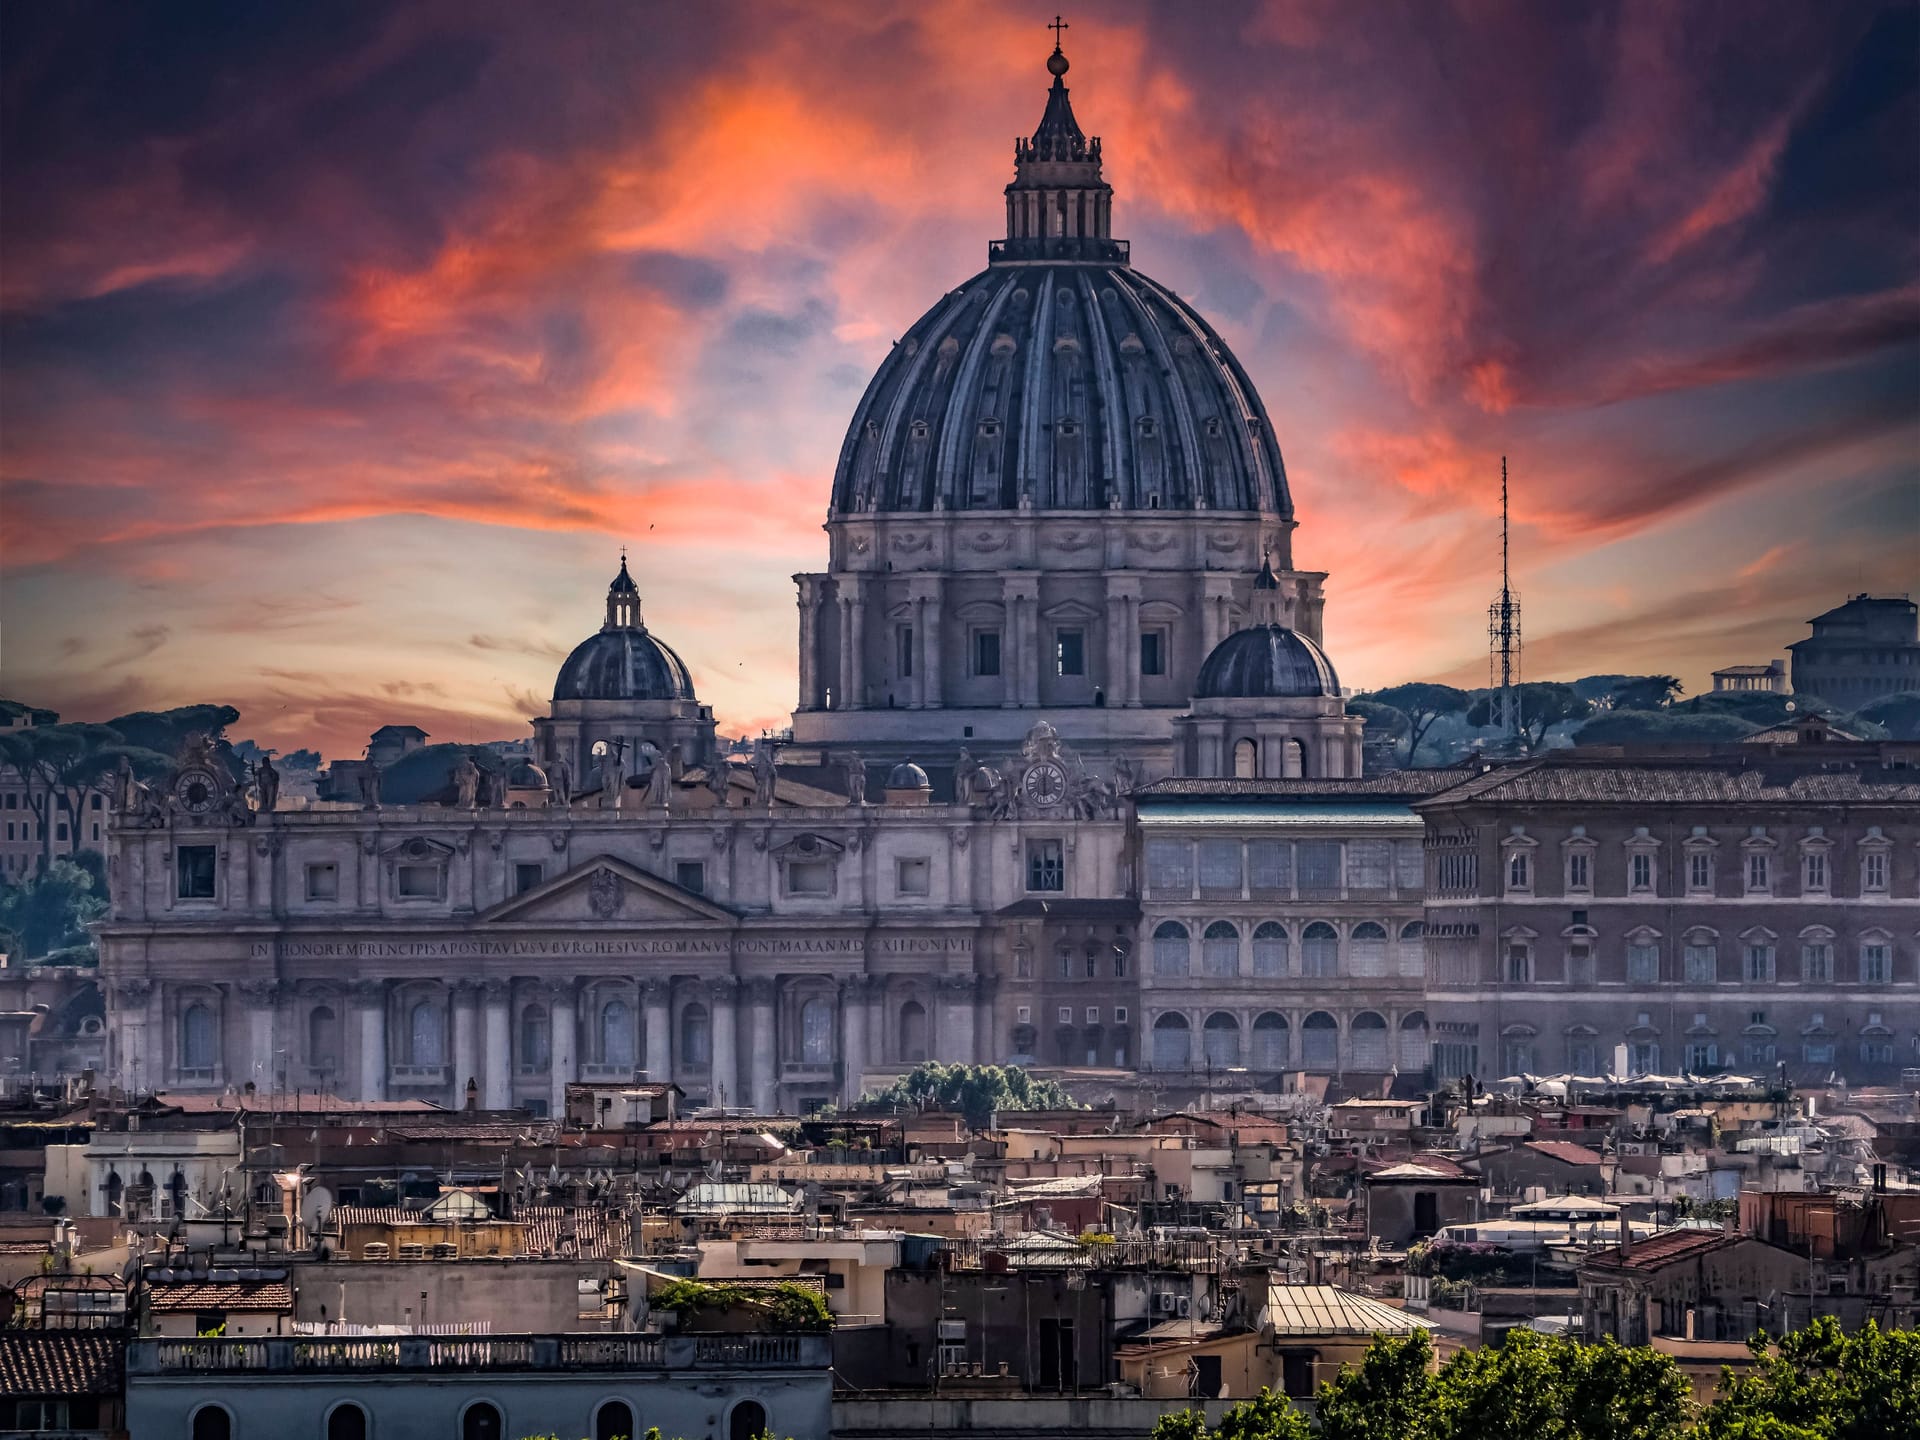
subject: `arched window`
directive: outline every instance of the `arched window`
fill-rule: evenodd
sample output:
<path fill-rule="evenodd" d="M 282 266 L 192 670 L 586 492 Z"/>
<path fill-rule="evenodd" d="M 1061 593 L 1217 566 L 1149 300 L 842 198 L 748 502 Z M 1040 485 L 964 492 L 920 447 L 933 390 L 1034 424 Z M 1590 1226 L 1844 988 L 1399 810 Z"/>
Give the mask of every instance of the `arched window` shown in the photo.
<path fill-rule="evenodd" d="M 1156 928 L 1153 939 L 1154 955 L 1154 972 L 1156 976 L 1170 978 L 1186 977 L 1189 969 L 1189 935 L 1187 929 L 1177 921 L 1165 921 Z"/>
<path fill-rule="evenodd" d="M 1314 1012 L 1307 1017 L 1302 1026 L 1302 1066 L 1310 1071 L 1331 1072 L 1337 1068 L 1338 1028 L 1335 1019 L 1325 1012 Z"/>
<path fill-rule="evenodd" d="M 411 1064 L 418 1066 L 439 1066 L 445 1064 L 444 1024 L 441 1009 L 431 1000 L 422 1000 L 412 1006 L 409 1016 L 409 1035 Z"/>
<path fill-rule="evenodd" d="M 801 1059 L 804 1064 L 815 1066 L 831 1065 L 833 1057 L 833 1007 L 830 1001 L 822 997 L 816 997 L 805 1002 L 800 1013 Z"/>
<path fill-rule="evenodd" d="M 711 1064 L 711 1030 L 708 1012 L 702 1004 L 692 1003 L 684 1008 L 681 1015 L 680 1036 L 680 1055 L 682 1065 L 691 1070 L 704 1070 Z"/>
<path fill-rule="evenodd" d="M 902 1063 L 916 1063 L 928 1059 L 928 1038 L 926 1009 L 916 1000 L 909 1000 L 900 1009 L 898 1030 L 899 1058 Z"/>
<path fill-rule="evenodd" d="M 181 1043 L 180 1051 L 182 1068 L 192 1070 L 210 1070 L 216 1065 L 216 1029 L 213 1010 L 205 1004 L 196 1002 L 188 1005 L 180 1017 Z"/>
<path fill-rule="evenodd" d="M 1239 951 L 1239 932 L 1231 922 L 1215 921 L 1206 928 L 1203 938 L 1203 972 L 1210 977 L 1231 977 L 1238 973 Z"/>
<path fill-rule="evenodd" d="M 232 1440 L 233 1428 L 231 1416 L 227 1410 L 217 1404 L 205 1404 L 193 1413 L 190 1424 L 190 1440 Z"/>
<path fill-rule="evenodd" d="M 1282 1070 L 1289 1064 L 1289 1031 L 1286 1019 L 1276 1012 L 1265 1012 L 1254 1020 L 1252 1030 L 1252 1066 L 1259 1070 Z"/>
<path fill-rule="evenodd" d="M 1233 777 L 1246 779 L 1257 778 L 1259 774 L 1258 759 L 1258 748 L 1255 740 L 1243 738 L 1235 742 L 1233 749 Z"/>
<path fill-rule="evenodd" d="M 1386 1020 L 1377 1013 L 1368 1011 L 1355 1016 L 1350 1025 L 1352 1056 L 1351 1068 L 1361 1072 L 1382 1073 L 1391 1068 L 1389 1053 L 1389 1032 Z"/>
<path fill-rule="evenodd" d="M 546 1073 L 550 1067 L 550 1037 L 548 1013 L 544 1005 L 532 1004 L 525 1007 L 521 1013 L 520 1034 L 520 1069 L 525 1073 Z"/>
<path fill-rule="evenodd" d="M 1403 1073 L 1422 1072 L 1429 1068 L 1430 1058 L 1427 1020 L 1422 1012 L 1412 1012 L 1404 1016 L 1400 1024 L 1399 1047 L 1399 1067 Z"/>
<path fill-rule="evenodd" d="M 1289 939 L 1286 930 L 1276 922 L 1263 922 L 1254 931 L 1252 946 L 1254 975 L 1262 977 L 1281 977 L 1287 974 Z"/>
<path fill-rule="evenodd" d="M 609 999 L 601 1008 L 599 1019 L 599 1043 L 601 1062 L 605 1066 L 632 1069 L 636 1064 L 636 1038 L 632 1009 L 622 998 Z"/>
<path fill-rule="evenodd" d="M 1399 937 L 1397 972 L 1404 977 L 1420 977 L 1424 975 L 1424 922 L 1412 921 L 1402 926 Z"/>
<path fill-rule="evenodd" d="M 1240 1038 L 1238 1021 L 1234 1016 L 1225 1012 L 1215 1012 L 1207 1018 L 1202 1029 L 1206 1061 L 1209 1069 L 1224 1069 L 1239 1065 Z"/>
<path fill-rule="evenodd" d="M 503 1440 L 504 1423 L 500 1410 L 490 1402 L 480 1401 L 470 1405 L 463 1414 L 461 1425 L 461 1440 Z"/>
<path fill-rule="evenodd" d="M 595 1424 L 595 1440 L 639 1440 L 635 1426 L 634 1413 L 630 1405 L 620 1400 L 609 1400 L 601 1405 L 596 1413 Z"/>
<path fill-rule="evenodd" d="M 1300 739 L 1287 739 L 1282 742 L 1282 778 L 1296 779 L 1305 777 L 1307 773 L 1306 747 Z"/>
<path fill-rule="evenodd" d="M 313 1068 L 329 1070 L 338 1068 L 341 1036 L 338 1016 L 331 1006 L 323 1004 L 314 1007 L 309 1013 L 307 1031 L 307 1062 Z"/>
<path fill-rule="evenodd" d="M 1182 1071 L 1189 1068 L 1191 1060 L 1191 1041 L 1189 1024 L 1184 1015 L 1176 1013 L 1164 1013 L 1154 1021 L 1152 1037 L 1153 1068 L 1157 1070 Z"/>
<path fill-rule="evenodd" d="M 743 1400 L 735 1405 L 728 1418 L 728 1440 L 759 1440 L 762 1435 L 768 1433 L 768 1416 L 765 1407 L 755 1400 Z"/>
<path fill-rule="evenodd" d="M 1349 947 L 1350 973 L 1356 976 L 1374 977 L 1388 974 L 1387 933 L 1383 926 L 1374 922 L 1363 922 L 1355 926 L 1351 934 Z"/>
<path fill-rule="evenodd" d="M 1304 976 L 1321 978 L 1332 977 L 1338 972 L 1338 935 L 1331 925 L 1325 922 L 1313 922 L 1304 929 L 1302 939 L 1302 972 Z"/>
<path fill-rule="evenodd" d="M 326 1424 L 326 1440 L 368 1440 L 369 1427 L 367 1413 L 358 1403 L 345 1401 L 336 1405 L 328 1414 Z"/>

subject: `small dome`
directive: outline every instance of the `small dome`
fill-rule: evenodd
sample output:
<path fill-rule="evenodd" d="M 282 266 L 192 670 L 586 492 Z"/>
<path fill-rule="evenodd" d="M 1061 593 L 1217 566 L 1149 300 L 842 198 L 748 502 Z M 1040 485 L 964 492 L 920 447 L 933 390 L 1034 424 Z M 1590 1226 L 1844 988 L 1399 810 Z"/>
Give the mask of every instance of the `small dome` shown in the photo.
<path fill-rule="evenodd" d="M 1266 624 L 1235 631 L 1220 642 L 1201 664 L 1195 683 L 1194 698 L 1277 698 L 1338 697 L 1340 690 L 1338 677 L 1329 659 L 1313 641 L 1284 625 Z"/>
<path fill-rule="evenodd" d="M 909 759 L 894 766 L 889 772 L 885 788 L 891 790 L 924 789 L 930 787 L 930 781 L 926 771 Z"/>
<path fill-rule="evenodd" d="M 694 700 L 695 694 L 688 671 L 681 657 L 642 628 L 605 629 L 582 642 L 563 663 L 556 680 L 553 696 L 555 702 L 571 700 Z"/>
<path fill-rule="evenodd" d="M 619 571 L 609 588 L 610 594 L 638 595 L 637 587 L 628 570 L 625 553 L 622 552 Z"/>
<path fill-rule="evenodd" d="M 513 765 L 509 771 L 507 784 L 510 788 L 521 789 L 546 789 L 549 783 L 548 778 L 543 769 L 529 759 L 523 759 Z"/>

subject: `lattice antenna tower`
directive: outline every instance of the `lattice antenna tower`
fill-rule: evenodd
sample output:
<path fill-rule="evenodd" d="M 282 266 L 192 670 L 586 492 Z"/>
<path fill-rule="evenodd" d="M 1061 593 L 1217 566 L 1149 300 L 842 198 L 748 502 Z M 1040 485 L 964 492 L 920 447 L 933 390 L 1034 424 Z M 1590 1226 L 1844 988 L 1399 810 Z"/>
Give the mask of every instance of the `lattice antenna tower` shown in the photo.
<path fill-rule="evenodd" d="M 1498 723 L 1503 735 L 1511 741 L 1522 733 L 1519 690 L 1522 654 L 1520 597 L 1511 588 L 1509 557 L 1508 461 L 1503 455 L 1501 474 L 1501 587 L 1498 599 L 1489 607 L 1489 650 L 1490 684 L 1498 690 Z"/>

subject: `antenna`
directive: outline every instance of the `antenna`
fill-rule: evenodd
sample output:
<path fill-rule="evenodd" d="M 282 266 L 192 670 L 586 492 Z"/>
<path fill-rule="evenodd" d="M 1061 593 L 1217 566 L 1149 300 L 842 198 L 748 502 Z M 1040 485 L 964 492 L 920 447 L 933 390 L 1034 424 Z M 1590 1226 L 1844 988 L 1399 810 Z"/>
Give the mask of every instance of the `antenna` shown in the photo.
<path fill-rule="evenodd" d="M 1507 459 L 1503 454 L 1501 465 L 1501 585 L 1499 597 L 1489 608 L 1489 649 L 1490 683 L 1499 690 L 1498 723 L 1504 737 L 1509 741 L 1516 740 L 1523 732 L 1518 687 L 1521 670 L 1521 631 L 1519 598 L 1511 588 L 1509 556 L 1509 489 Z"/>

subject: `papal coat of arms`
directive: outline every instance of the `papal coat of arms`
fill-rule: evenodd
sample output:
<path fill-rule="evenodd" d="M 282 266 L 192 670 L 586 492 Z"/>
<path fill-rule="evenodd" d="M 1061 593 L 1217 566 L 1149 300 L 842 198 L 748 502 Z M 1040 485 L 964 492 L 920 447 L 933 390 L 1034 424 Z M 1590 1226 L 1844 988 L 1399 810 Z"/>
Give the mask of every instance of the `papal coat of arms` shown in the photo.
<path fill-rule="evenodd" d="M 589 905 L 593 914 L 600 919 L 611 919 L 620 912 L 624 902 L 624 889 L 618 876 L 609 870 L 601 869 L 594 874 L 589 883 Z"/>

